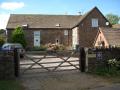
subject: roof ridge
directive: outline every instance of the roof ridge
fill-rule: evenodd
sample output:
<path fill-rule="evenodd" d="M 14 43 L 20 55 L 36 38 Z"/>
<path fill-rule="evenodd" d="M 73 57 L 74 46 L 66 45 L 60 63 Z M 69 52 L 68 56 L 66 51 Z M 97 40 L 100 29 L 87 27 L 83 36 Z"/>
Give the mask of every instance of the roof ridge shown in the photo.
<path fill-rule="evenodd" d="M 93 10 L 97 9 L 98 11 L 98 13 L 99 11 L 101 15 L 108 21 L 105 17 L 97 7 L 96 5 L 94 8 L 93 8 L 82 16 L 81 19 L 78 24 L 76 24 L 73 28 L 75 27 L 83 21 Z M 110 23 L 109 21 L 110 25 L 112 24 Z"/>
<path fill-rule="evenodd" d="M 9 14 L 12 15 L 30 15 L 37 16 L 35 15 L 44 16 L 78 16 L 78 17 L 83 15 L 66 15 L 62 14 L 64 15 L 60 14 L 62 15 L 54 14 Z"/>

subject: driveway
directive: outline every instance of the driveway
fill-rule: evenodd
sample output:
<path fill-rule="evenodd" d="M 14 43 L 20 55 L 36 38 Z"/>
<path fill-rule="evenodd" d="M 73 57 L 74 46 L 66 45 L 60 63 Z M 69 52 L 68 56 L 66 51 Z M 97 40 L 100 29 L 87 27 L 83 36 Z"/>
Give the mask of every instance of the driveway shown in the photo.
<path fill-rule="evenodd" d="M 26 89 L 27 90 L 104 90 L 100 88 L 107 87 L 108 87 L 112 84 L 111 83 L 101 78 L 94 76 L 84 73 L 82 73 L 78 71 L 63 71 L 65 72 L 61 71 L 63 72 L 58 72 L 44 73 L 34 74 L 34 73 L 32 74 L 24 75 L 20 77 L 20 80 L 22 84 Z M 108 89 L 103 89 L 106 90 Z"/>
<path fill-rule="evenodd" d="M 120 90 L 120 84 L 111 84 L 113 85 L 103 87 L 92 89 L 90 90 Z"/>

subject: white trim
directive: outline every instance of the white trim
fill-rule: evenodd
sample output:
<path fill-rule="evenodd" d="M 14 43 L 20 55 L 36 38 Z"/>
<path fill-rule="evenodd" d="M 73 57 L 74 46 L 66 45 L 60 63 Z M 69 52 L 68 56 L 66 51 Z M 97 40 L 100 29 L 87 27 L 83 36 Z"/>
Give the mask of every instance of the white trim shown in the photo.
<path fill-rule="evenodd" d="M 40 46 L 40 31 L 34 31 L 34 46 Z"/>

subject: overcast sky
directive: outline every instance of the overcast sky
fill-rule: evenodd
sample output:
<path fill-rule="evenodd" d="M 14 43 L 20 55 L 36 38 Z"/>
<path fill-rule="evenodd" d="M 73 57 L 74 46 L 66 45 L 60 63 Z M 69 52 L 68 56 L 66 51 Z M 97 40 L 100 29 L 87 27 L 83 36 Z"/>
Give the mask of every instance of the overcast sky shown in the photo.
<path fill-rule="evenodd" d="M 75 15 L 79 12 L 81 12 L 83 14 L 85 13 L 94 7 L 97 6 L 104 15 L 109 14 L 107 13 L 112 13 L 120 16 L 120 8 L 119 10 L 120 4 L 120 0 L 0 0 L 0 28 L 5 28 L 5 27 L 7 23 L 8 17 L 9 19 L 9 14 L 22 14 L 26 13 L 31 14 L 66 14 L 64 13 Z"/>

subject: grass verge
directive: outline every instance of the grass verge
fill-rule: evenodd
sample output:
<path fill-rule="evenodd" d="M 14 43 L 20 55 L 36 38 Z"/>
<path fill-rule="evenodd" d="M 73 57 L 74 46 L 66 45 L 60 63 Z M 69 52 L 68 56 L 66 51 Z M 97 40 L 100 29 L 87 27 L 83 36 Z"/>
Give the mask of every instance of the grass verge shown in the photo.
<path fill-rule="evenodd" d="M 21 85 L 19 81 L 15 80 L 0 80 L 0 90 L 25 90 L 22 85 Z"/>
<path fill-rule="evenodd" d="M 108 80 L 109 81 L 113 83 L 120 83 L 120 70 L 118 70 L 115 68 L 109 68 L 111 69 L 105 68 L 96 68 L 95 71 L 88 73 L 91 74 L 96 75 L 103 78 Z"/>

